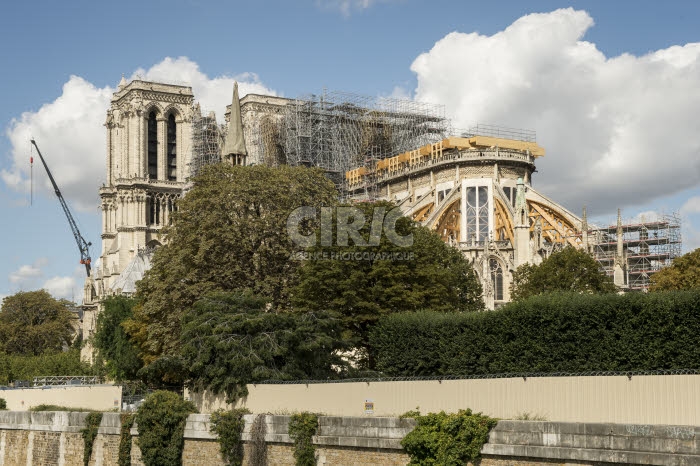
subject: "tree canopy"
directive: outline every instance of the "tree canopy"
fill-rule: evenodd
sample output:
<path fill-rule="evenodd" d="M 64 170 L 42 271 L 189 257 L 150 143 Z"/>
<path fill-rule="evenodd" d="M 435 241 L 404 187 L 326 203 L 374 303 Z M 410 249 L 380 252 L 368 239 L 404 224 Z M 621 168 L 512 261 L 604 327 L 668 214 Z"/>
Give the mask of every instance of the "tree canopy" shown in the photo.
<path fill-rule="evenodd" d="M 469 261 L 456 249 L 444 243 L 437 234 L 400 215 L 394 224 L 397 237 L 412 238 L 404 244 L 383 230 L 377 245 L 337 245 L 337 238 L 328 246 L 318 245 L 309 249 L 307 259 L 299 271 L 299 284 L 293 289 L 292 302 L 297 309 L 316 310 L 330 310 L 339 314 L 346 330 L 344 337 L 355 346 L 367 347 L 369 328 L 383 315 L 397 312 L 423 310 L 447 312 L 483 310 L 481 286 Z M 392 203 L 383 202 L 355 204 L 367 220 L 360 232 L 365 243 L 370 240 L 372 220 L 376 209 L 384 209 L 385 214 L 395 207 Z"/>
<path fill-rule="evenodd" d="M 670 267 L 665 268 L 655 273 L 650 280 L 650 291 L 661 291 L 690 290 L 700 288 L 700 248 L 675 259 Z"/>
<path fill-rule="evenodd" d="M 216 393 L 225 393 L 230 401 L 248 393 L 245 384 L 265 380 L 325 379 L 337 375 L 335 369 L 344 366 L 336 350 L 342 349 L 340 341 L 340 322 L 323 312 L 297 314 L 266 309 L 270 300 L 247 293 L 215 293 L 201 299 L 185 314 L 181 339 L 183 365 L 190 374 L 188 384 L 195 389 L 208 389 Z"/>
<path fill-rule="evenodd" d="M 129 338 L 122 325 L 124 321 L 133 316 L 134 299 L 121 296 L 107 298 L 104 302 L 104 308 L 98 317 L 93 343 L 98 352 L 98 356 L 104 361 L 109 375 L 116 380 L 130 380 L 135 379 L 138 371 L 143 365 L 138 353 L 138 348 Z"/>
<path fill-rule="evenodd" d="M 155 252 L 151 268 L 137 286 L 138 304 L 134 310 L 134 317 L 125 324 L 128 332 L 138 343 L 145 362 L 150 363 L 159 355 L 177 354 L 182 316 L 199 298 L 210 292 L 248 289 L 257 294 L 268 297 L 273 308 L 283 308 L 288 300 L 288 289 L 292 285 L 299 262 L 290 260 L 290 256 L 298 249 L 285 230 L 290 212 L 302 206 L 315 207 L 333 205 L 337 202 L 337 193 L 334 186 L 320 170 L 301 167 L 233 166 L 219 164 L 209 166 L 195 179 L 193 187 L 181 201 L 172 216 L 172 226 L 166 230 L 166 244 Z"/>
<path fill-rule="evenodd" d="M 539 265 L 525 264 L 517 268 L 513 275 L 513 281 L 511 291 L 511 297 L 515 301 L 539 294 L 558 291 L 601 293 L 615 292 L 616 288 L 611 278 L 606 275 L 592 256 L 585 251 L 571 247 L 567 247 L 560 251 L 553 253 Z"/>
<path fill-rule="evenodd" d="M 72 323 L 74 317 L 67 307 L 68 302 L 56 300 L 45 290 L 21 292 L 4 298 L 0 313 L 0 351 L 10 354 L 23 355 L 39 355 L 48 351 L 61 351 L 63 347 L 71 344 L 75 333 Z"/>

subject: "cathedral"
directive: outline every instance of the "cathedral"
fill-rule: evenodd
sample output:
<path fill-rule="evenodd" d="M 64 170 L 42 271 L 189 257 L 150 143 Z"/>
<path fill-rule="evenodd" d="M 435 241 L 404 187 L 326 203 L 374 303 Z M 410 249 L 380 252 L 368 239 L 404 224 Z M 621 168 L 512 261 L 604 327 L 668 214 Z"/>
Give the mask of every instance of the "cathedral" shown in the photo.
<path fill-rule="evenodd" d="M 458 135 L 450 134 L 444 118 L 428 107 L 394 101 L 373 106 L 368 100 L 353 101 L 351 94 L 324 95 L 305 100 L 250 94 L 239 100 L 236 83 L 222 126 L 213 114 L 203 115 L 190 86 L 121 79 L 106 115 L 106 182 L 99 190 L 102 214 L 102 244 L 99 261 L 85 284 L 83 335 L 88 342 L 94 331 L 100 300 L 109 295 L 135 293 L 135 284 L 150 266 L 151 252 L 164 242 L 162 231 L 197 171 L 206 164 L 222 161 L 237 165 L 280 164 L 321 166 L 338 187 L 341 198 L 347 201 L 383 199 L 395 202 L 407 216 L 437 232 L 445 242 L 461 250 L 472 263 L 481 282 L 488 310 L 508 302 L 513 271 L 522 264 L 538 264 L 554 251 L 567 246 L 588 250 L 621 289 L 646 289 L 649 276 L 680 254 L 680 225 L 675 217 L 623 225 L 618 213 L 618 224 L 602 228 L 589 226 L 585 215 L 577 216 L 533 187 L 532 177 L 537 161 L 546 151 L 535 142 L 534 134 L 484 125 Z M 82 355 L 86 359 L 92 354 L 89 342 Z"/>

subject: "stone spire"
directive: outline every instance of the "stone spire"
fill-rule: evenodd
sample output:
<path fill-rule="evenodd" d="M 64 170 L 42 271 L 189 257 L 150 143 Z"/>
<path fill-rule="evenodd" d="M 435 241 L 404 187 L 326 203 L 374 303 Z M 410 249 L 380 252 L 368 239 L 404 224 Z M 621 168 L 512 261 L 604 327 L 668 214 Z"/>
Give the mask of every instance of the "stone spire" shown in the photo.
<path fill-rule="evenodd" d="M 237 82 L 234 82 L 233 95 L 230 113 L 230 118 L 227 132 L 222 151 L 222 159 L 234 165 L 245 165 L 245 160 L 247 153 L 244 138 Z"/>
<path fill-rule="evenodd" d="M 621 258 L 623 255 L 623 232 L 621 216 L 621 211 L 622 210 L 618 209 L 617 222 L 617 228 L 616 232 L 617 236 L 617 256 Z"/>

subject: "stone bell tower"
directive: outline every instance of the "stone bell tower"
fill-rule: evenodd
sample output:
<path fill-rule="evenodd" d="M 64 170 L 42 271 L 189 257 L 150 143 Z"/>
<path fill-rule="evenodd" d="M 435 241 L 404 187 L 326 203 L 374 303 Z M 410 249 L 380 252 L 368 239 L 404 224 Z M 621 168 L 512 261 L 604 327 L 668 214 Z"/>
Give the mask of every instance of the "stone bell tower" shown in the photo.
<path fill-rule="evenodd" d="M 109 294 L 113 279 L 121 273 L 140 248 L 157 246 L 162 243 L 161 233 L 186 185 L 191 154 L 191 128 L 193 95 L 190 87 L 148 82 L 137 80 L 127 83 L 123 78 L 107 112 L 107 162 L 106 185 L 100 189 L 101 207 L 103 212 L 101 261 L 97 277 L 102 281 L 98 296 Z"/>
<path fill-rule="evenodd" d="M 190 87 L 134 80 L 127 83 L 123 77 L 112 98 L 106 121 L 106 183 L 99 190 L 102 214 L 102 245 L 99 264 L 86 285 L 84 305 L 96 304 L 102 298 L 111 294 L 132 292 L 119 277 L 143 249 L 156 247 L 162 243 L 162 230 L 170 221 L 170 215 L 177 207 L 177 202 L 186 187 L 191 156 L 193 93 Z M 92 316 L 85 315 L 82 336 L 89 338 L 95 325 L 89 323 Z"/>

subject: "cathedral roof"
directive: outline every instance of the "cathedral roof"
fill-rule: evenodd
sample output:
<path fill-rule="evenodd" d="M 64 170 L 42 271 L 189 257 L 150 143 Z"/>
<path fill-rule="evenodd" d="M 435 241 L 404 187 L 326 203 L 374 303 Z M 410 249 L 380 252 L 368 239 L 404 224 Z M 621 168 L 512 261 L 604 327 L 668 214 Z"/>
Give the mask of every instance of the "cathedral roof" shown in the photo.
<path fill-rule="evenodd" d="M 132 294 L 136 292 L 136 282 L 142 279 L 146 271 L 151 268 L 151 252 L 138 252 L 111 286 L 111 291 L 118 293 Z"/>

